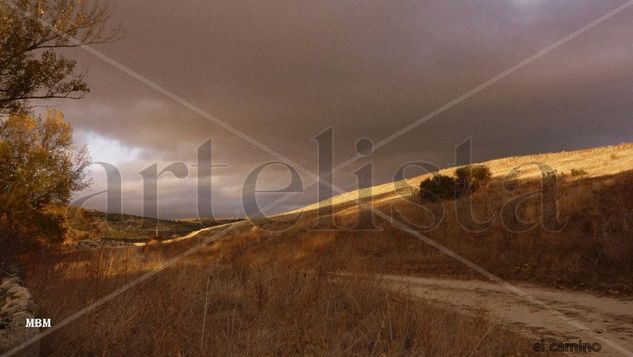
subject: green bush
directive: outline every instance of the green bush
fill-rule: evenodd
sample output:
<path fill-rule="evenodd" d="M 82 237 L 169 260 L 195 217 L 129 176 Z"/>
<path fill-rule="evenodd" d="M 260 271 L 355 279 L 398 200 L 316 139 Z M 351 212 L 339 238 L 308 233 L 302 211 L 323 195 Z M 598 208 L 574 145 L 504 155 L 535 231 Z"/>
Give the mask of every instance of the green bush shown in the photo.
<path fill-rule="evenodd" d="M 454 173 L 454 177 L 437 174 L 430 178 L 423 180 L 420 184 L 419 195 L 422 201 L 435 201 L 458 198 L 465 195 L 469 195 L 481 187 L 485 186 L 489 182 L 491 175 L 489 168 L 483 165 L 473 165 L 459 168 Z"/>

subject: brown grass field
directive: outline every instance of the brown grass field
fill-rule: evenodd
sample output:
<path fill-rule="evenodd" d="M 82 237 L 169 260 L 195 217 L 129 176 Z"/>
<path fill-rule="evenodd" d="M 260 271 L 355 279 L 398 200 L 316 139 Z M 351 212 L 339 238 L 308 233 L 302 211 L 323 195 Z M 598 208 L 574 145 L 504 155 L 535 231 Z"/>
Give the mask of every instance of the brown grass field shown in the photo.
<path fill-rule="evenodd" d="M 520 335 L 497 325 L 484 313 L 463 314 L 383 288 L 370 274 L 390 273 L 481 278 L 466 266 L 376 217 L 377 231 L 311 230 L 316 218 L 314 206 L 306 208 L 300 222 L 290 220 L 297 212 L 277 217 L 277 222 L 259 226 L 251 222 L 236 223 L 235 230 L 183 259 L 42 340 L 43 355 L 383 355 L 528 355 L 535 336 Z M 474 214 L 479 219 L 496 217 L 491 227 L 480 233 L 460 226 L 453 212 L 458 201 L 434 203 L 446 213 L 441 223 L 425 235 L 503 279 L 622 295 L 633 293 L 633 144 L 574 152 L 497 160 L 486 164 L 493 170 L 493 182 L 472 196 Z M 58 322 L 143 274 L 158 270 L 164 263 L 217 231 L 212 231 L 175 244 L 65 252 L 31 258 L 26 281 L 39 305 L 39 314 Z M 553 233 L 540 226 L 519 234 L 504 227 L 498 214 L 502 204 L 515 195 L 540 189 L 538 178 L 528 171 L 519 189 L 509 194 L 503 190 L 502 177 L 512 166 L 536 160 L 545 161 L 557 170 L 559 216 L 568 220 L 562 231 Z M 375 188 L 373 206 L 391 216 L 396 212 L 410 223 L 428 223 L 428 212 L 408 200 L 406 194 L 394 192 L 392 183 Z M 359 213 L 355 192 L 333 198 L 335 221 L 341 226 L 353 224 Z M 528 221 L 540 217 L 539 200 L 529 200 L 519 208 L 519 218 Z M 366 278 L 336 277 L 334 272 L 361 272 Z M 585 172 L 572 175 L 571 168 Z M 419 184 L 419 177 L 409 181 Z"/>
<path fill-rule="evenodd" d="M 87 315 L 45 338 L 42 345 L 42 355 L 68 356 L 81 355 L 399 355 L 496 355 L 512 350 L 529 351 L 532 340 L 500 328 L 482 314 L 462 315 L 422 301 L 415 301 L 401 294 L 384 290 L 374 279 L 331 279 L 323 270 L 305 273 L 283 264 L 263 266 L 226 265 L 211 257 L 218 248 L 206 247 L 173 268 L 162 272 L 157 278 L 142 284 L 117 297 L 95 312 Z M 93 302 L 163 261 L 166 257 L 165 252 L 153 249 L 145 252 L 87 251 L 65 260 L 54 269 L 41 270 L 29 279 L 38 288 L 35 298 L 41 302 L 40 310 L 55 321 L 60 321 L 76 310 Z"/>

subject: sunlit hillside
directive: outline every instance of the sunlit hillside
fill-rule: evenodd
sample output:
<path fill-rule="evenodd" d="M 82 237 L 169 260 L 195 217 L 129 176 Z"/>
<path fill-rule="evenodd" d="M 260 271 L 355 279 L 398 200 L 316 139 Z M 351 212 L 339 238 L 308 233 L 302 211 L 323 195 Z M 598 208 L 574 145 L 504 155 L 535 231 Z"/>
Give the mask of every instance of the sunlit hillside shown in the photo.
<path fill-rule="evenodd" d="M 633 144 L 626 144 L 592 148 L 572 151 L 500 158 L 480 163 L 487 166 L 491 170 L 493 177 L 502 178 L 516 168 L 520 168 L 520 178 L 525 179 L 533 178 L 541 174 L 537 166 L 528 164 L 535 163 L 544 163 L 554 170 L 559 175 L 572 176 L 572 170 L 577 170 L 583 174 L 573 178 L 584 178 L 606 176 L 633 169 Z M 391 182 L 375 186 L 368 190 L 357 190 L 335 195 L 332 199 L 310 205 L 286 213 L 292 214 L 314 210 L 323 205 L 329 205 L 336 206 L 363 198 L 369 195 L 374 196 L 379 201 L 392 199 L 400 196 L 397 192 L 406 195 L 413 189 L 417 188 L 420 182 L 434 173 L 428 173 L 423 175 L 396 182 Z M 457 167 L 452 167 L 439 170 L 438 174 L 451 174 Z"/>

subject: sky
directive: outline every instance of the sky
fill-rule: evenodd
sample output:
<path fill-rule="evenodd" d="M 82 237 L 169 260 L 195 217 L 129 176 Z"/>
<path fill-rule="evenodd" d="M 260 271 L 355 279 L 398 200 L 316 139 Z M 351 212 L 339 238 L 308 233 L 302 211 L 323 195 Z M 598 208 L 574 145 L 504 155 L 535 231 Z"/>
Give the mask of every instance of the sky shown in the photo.
<path fill-rule="evenodd" d="M 122 175 L 123 211 L 135 214 L 143 213 L 143 176 L 139 173 L 157 162 L 159 172 L 172 163 L 186 164 L 188 177 L 180 178 L 166 172 L 158 180 L 160 218 L 196 217 L 197 147 L 211 138 L 213 165 L 212 178 L 212 203 L 215 217 L 243 216 L 242 191 L 247 175 L 263 163 L 285 161 L 302 167 L 303 192 L 295 193 L 268 212 L 280 212 L 316 201 L 316 186 L 309 186 L 306 171 L 318 171 L 315 136 L 332 127 L 335 166 L 355 155 L 355 142 L 364 137 L 376 143 L 623 4 L 624 0 L 386 1 L 164 1 L 112 1 L 112 24 L 123 27 L 126 35 L 117 42 L 92 47 L 121 65 L 117 67 L 80 48 L 66 52 L 85 70 L 91 91 L 84 99 L 55 102 L 75 128 L 76 142 L 87 146 L 94 161 L 113 163 Z M 372 162 L 375 184 L 392 181 L 396 170 L 407 162 L 425 160 L 444 168 L 455 163 L 454 147 L 470 137 L 474 161 L 525 154 L 568 150 L 627 142 L 633 140 L 633 20 L 633 8 L 629 8 L 397 138 L 333 175 L 335 187 L 346 191 L 357 187 L 354 171 Z M 277 164 L 263 169 L 257 189 L 282 189 L 291 181 L 287 168 Z M 88 171 L 94 183 L 89 190 L 74 194 L 76 199 L 105 189 L 105 171 L 96 164 Z M 106 209 L 104 194 L 86 201 L 83 207 Z M 280 194 L 262 193 L 257 196 L 262 207 L 278 198 Z M 422 173 L 410 169 L 409 176 Z"/>

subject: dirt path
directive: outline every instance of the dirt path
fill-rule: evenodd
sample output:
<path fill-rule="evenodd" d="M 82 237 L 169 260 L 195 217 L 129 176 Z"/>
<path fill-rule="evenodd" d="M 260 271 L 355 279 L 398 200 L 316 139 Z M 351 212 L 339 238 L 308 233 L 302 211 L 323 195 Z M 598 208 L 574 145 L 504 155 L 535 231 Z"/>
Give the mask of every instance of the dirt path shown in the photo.
<path fill-rule="evenodd" d="M 471 280 L 458 280 L 438 278 L 423 278 L 387 275 L 382 277 L 390 288 L 406 291 L 410 294 L 431 301 L 447 304 L 462 311 L 469 312 L 480 310 L 486 311 L 493 319 L 515 330 L 535 338 L 535 342 L 542 338 L 546 339 L 546 345 L 549 349 L 553 340 L 563 342 L 598 342 L 601 346 L 600 356 L 633 356 L 633 299 L 621 299 L 610 297 L 605 297 L 584 293 L 546 288 L 525 284 L 512 284 L 532 297 L 532 301 L 517 295 L 502 285 L 487 282 Z M 578 324 L 589 329 L 584 331 Z"/>

